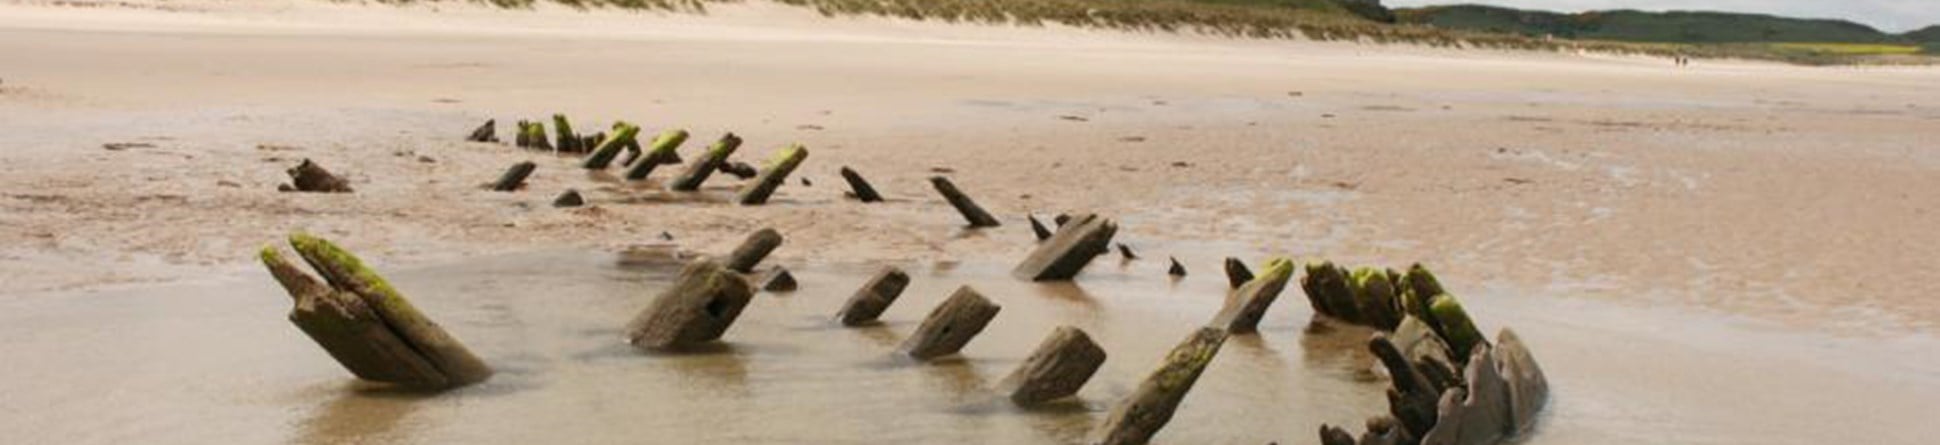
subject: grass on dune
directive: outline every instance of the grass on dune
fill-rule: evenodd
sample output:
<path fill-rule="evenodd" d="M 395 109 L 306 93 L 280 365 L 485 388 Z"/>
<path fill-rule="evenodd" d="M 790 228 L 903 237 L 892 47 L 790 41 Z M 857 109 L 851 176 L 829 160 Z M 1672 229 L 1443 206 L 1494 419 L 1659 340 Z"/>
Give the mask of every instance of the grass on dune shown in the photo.
<path fill-rule="evenodd" d="M 1780 50 L 1807 52 L 1842 55 L 1907 55 L 1916 54 L 1922 52 L 1922 47 L 1914 45 L 1843 43 L 1776 43 L 1771 45 Z"/>

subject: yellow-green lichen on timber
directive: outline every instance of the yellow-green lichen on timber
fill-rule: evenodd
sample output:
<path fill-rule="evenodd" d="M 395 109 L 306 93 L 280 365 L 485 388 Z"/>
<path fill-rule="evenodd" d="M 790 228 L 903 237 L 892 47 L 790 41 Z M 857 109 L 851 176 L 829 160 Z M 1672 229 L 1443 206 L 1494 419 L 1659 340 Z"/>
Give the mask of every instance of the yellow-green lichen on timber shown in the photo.
<path fill-rule="evenodd" d="M 1170 353 L 1167 358 L 1167 364 L 1154 379 L 1162 389 L 1177 390 L 1191 386 L 1216 355 L 1227 336 L 1226 330 L 1214 328 L 1203 328 L 1190 340 Z"/>
<path fill-rule="evenodd" d="M 1450 347 L 1457 356 L 1457 360 L 1465 361 L 1475 345 L 1482 342 L 1483 338 L 1471 319 L 1454 296 L 1444 294 L 1434 299 L 1429 308 Z"/>
<path fill-rule="evenodd" d="M 1265 279 L 1286 280 L 1290 279 L 1294 269 L 1293 261 L 1283 258 L 1273 258 L 1268 260 L 1255 279 Z"/>
<path fill-rule="evenodd" d="M 776 168 L 788 163 L 795 157 L 797 152 L 805 150 L 805 146 L 799 143 L 793 143 L 771 157 L 766 164 L 765 170 Z"/>
<path fill-rule="evenodd" d="M 393 332 L 413 349 L 421 353 L 457 386 L 485 380 L 492 374 L 492 370 L 454 338 L 418 310 L 385 280 L 361 262 L 356 256 L 328 241 L 305 233 L 295 233 L 289 236 L 292 247 L 335 288 L 352 293 L 364 301 Z"/>

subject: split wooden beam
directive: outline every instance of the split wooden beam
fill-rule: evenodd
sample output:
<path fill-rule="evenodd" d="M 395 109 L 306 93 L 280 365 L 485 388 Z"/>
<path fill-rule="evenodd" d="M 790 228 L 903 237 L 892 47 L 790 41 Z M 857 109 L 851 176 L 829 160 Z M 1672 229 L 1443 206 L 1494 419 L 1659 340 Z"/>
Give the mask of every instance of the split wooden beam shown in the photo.
<path fill-rule="evenodd" d="M 1028 257 L 1013 270 L 1013 276 L 1032 281 L 1067 281 L 1073 278 L 1096 257 L 1109 252 L 1110 243 L 1117 230 L 1116 224 L 1109 219 L 1093 214 L 1086 214 L 1075 218 L 1068 224 L 1062 227 L 1049 239 L 1039 244 Z"/>

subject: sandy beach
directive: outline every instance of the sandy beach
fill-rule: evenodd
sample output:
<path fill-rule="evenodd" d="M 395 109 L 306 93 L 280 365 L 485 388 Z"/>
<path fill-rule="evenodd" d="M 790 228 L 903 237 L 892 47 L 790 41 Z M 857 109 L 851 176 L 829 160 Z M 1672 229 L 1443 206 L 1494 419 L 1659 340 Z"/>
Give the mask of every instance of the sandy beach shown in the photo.
<path fill-rule="evenodd" d="M 0 204 L 0 296 L 17 322 L 52 313 L 89 317 L 74 301 L 235 287 L 262 291 L 260 328 L 288 336 L 260 346 L 307 357 L 307 372 L 276 372 L 278 381 L 344 378 L 281 322 L 280 300 L 252 254 L 296 229 L 333 238 L 382 267 L 416 270 L 538 251 L 606 255 L 632 246 L 667 245 L 694 252 L 723 252 L 752 230 L 771 226 L 789 237 L 776 260 L 831 269 L 875 263 L 1009 265 L 1031 248 L 1026 213 L 1099 212 L 1120 220 L 1119 238 L 1148 259 L 1107 273 L 1107 288 L 1134 292 L 1125 280 L 1162 280 L 1162 259 L 1177 256 L 1199 279 L 1214 280 L 1220 258 L 1282 256 L 1398 266 L 1418 261 L 1500 307 L 1473 308 L 1497 326 L 1540 318 L 1561 344 L 1608 345 L 1572 328 L 1643 335 L 1663 328 L 1590 313 L 1581 324 L 1563 321 L 1575 309 L 1652 314 L 1730 332 L 1684 343 L 1678 375 L 1701 376 L 1732 362 L 1703 354 L 1735 349 L 1762 365 L 1797 366 L 1819 357 L 1843 363 L 1720 389 L 1848 387 L 1844 399 L 1771 401 L 1770 416 L 1806 416 L 1817 406 L 1843 413 L 1819 426 L 1890 444 L 1937 433 L 1911 413 L 1940 389 L 1931 333 L 1940 317 L 1940 216 L 1940 69 L 1904 67 L 1807 67 L 1705 60 L 1688 67 L 1642 57 L 1459 50 L 1075 29 L 952 25 L 873 18 L 822 18 L 811 11 L 764 3 L 714 6 L 706 15 L 557 8 L 499 10 L 466 4 L 383 6 L 281 0 L 266 2 L 0 2 Z M 727 204 L 734 181 L 718 179 L 696 199 L 582 170 L 576 160 L 461 139 L 488 118 L 509 141 L 511 122 L 556 114 L 593 129 L 617 120 L 694 132 L 684 154 L 728 131 L 748 140 L 736 159 L 754 162 L 792 141 L 808 146 L 812 156 L 769 206 Z M 1693 433 L 1680 440 L 1637 433 L 1680 425 L 1656 419 L 1610 429 L 1566 427 L 1530 443 L 1823 443 L 1842 435 Z M 352 195 L 278 193 L 285 169 L 309 158 L 351 179 Z M 998 229 L 968 230 L 925 180 L 944 173 L 1005 222 Z M 1068 426 L 1037 429 L 995 421 L 1008 434 L 945 437 L 952 443 L 1068 442 Z M 1268 434 L 1175 438 L 1186 443 L 1308 443 L 1314 418 Z M 501 194 L 480 188 L 511 164 L 528 159 L 540 165 L 525 191 Z M 891 201 L 868 205 L 844 198 L 838 167 L 862 171 Z M 148 436 L 161 442 L 294 441 L 280 428 L 241 433 Z M 490 436 L 398 433 L 380 437 L 322 436 L 319 441 L 434 443 Z M 812 432 L 804 419 L 759 437 L 668 435 L 713 442 L 778 442 Z M 1114 370 L 1126 382 L 1178 336 L 1167 330 Z M 1590 350 L 1557 351 L 1601 384 L 1641 384 L 1603 373 Z M 1729 405 L 1668 397 L 1656 405 L 1698 415 L 1731 409 Z M 1297 337 L 1308 309 L 1287 297 L 1278 332 Z M 553 209 L 551 199 L 569 187 L 586 193 L 590 207 Z M 8 378 L 0 387 L 43 401 L 62 397 Z M 1020 333 L 998 352 L 1014 362 L 1036 333 Z M 64 344 L 42 338 L 13 354 L 55 354 Z M 1598 407 L 1564 405 L 1558 420 L 1596 418 Z M 1352 423 L 1379 400 L 1371 394 L 1352 412 L 1324 419 Z M 25 434 L 29 443 L 58 438 L 59 427 Z M 48 378 L 50 367 L 13 374 L 18 379 Z M 1743 429 L 1796 427 L 1712 421 Z M 105 435 L 87 441 L 118 442 L 140 437 Z M 8 400 L 10 417 L 33 407 Z M 1778 353 L 1787 341 L 1814 347 Z M 1850 413 L 1884 407 L 1879 419 Z M 867 440 L 815 435 L 829 443 Z"/>

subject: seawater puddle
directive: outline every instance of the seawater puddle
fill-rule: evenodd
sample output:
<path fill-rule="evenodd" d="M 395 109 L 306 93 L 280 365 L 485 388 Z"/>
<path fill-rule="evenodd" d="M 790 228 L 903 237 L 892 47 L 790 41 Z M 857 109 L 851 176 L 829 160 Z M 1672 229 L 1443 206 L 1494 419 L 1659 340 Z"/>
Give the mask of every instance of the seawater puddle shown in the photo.
<path fill-rule="evenodd" d="M 1225 291 L 1224 276 L 1208 266 L 1177 282 L 1163 275 L 1164 261 L 1101 258 L 1074 284 L 1032 284 L 1008 277 L 1008 263 L 899 263 L 914 280 L 878 328 L 849 329 L 832 322 L 838 306 L 882 264 L 790 264 L 801 291 L 759 294 L 718 347 L 684 355 L 641 352 L 620 341 L 620 329 L 677 271 L 675 261 L 619 263 L 610 252 L 549 251 L 473 259 L 445 265 L 379 268 L 417 304 L 501 371 L 484 384 L 435 395 L 396 393 L 357 382 L 283 318 L 290 300 L 264 273 L 231 282 L 0 300 L 0 346 L 0 441 L 13 443 L 1075 443 L 1180 340 L 1219 310 Z M 1556 399 L 1528 443 L 1920 443 L 1939 432 L 1922 417 L 1940 397 L 1940 369 L 1931 338 L 1853 339 L 1776 331 L 1719 316 L 1580 299 L 1523 297 L 1478 286 L 1463 297 L 1486 331 L 1513 325 L 1529 343 L 1551 380 Z M 1363 348 L 1369 330 L 1314 325 L 1303 294 L 1292 287 L 1273 308 L 1260 335 L 1236 337 L 1228 343 L 1158 441 L 1179 444 L 1311 443 L 1321 423 L 1358 425 L 1385 409 L 1384 380 Z M 1085 329 L 1111 356 L 1075 403 L 1035 410 L 1014 409 L 992 389 L 1054 327 L 1067 324 Z M 894 349 L 934 305 L 964 283 L 972 285 L 1005 309 L 958 359 L 924 365 L 900 359 Z M 1442 277 L 1455 290 L 1467 289 L 1460 277 Z"/>

